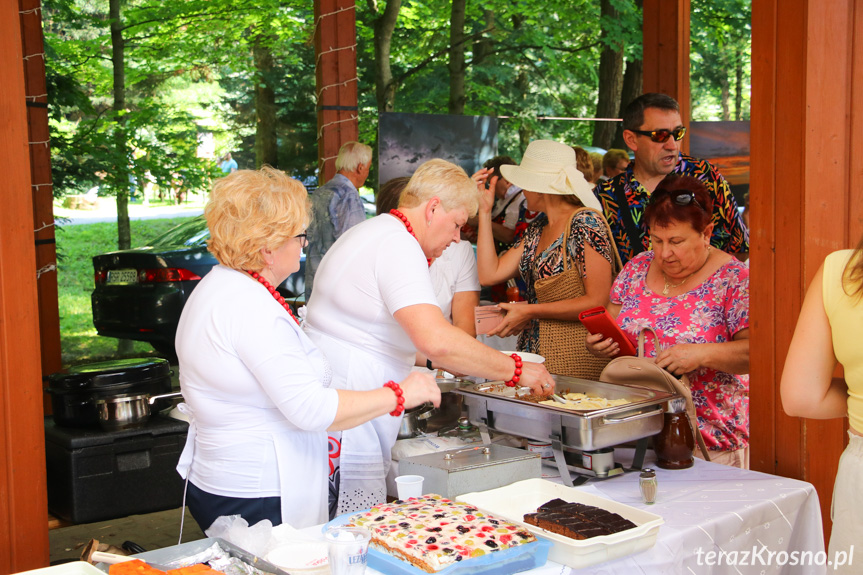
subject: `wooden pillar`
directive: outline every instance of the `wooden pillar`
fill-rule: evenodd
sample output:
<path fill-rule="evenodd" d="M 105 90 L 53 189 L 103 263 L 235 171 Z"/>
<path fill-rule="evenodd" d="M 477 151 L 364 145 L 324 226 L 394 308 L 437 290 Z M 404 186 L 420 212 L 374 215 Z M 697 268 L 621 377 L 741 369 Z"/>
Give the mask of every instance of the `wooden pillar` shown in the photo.
<path fill-rule="evenodd" d="M 863 148 L 863 84 L 863 0 L 836 0 L 828 11 L 816 0 L 761 0 L 753 3 L 753 36 L 751 152 L 751 323 L 752 327 L 751 408 L 752 468 L 812 482 L 819 494 L 826 535 L 829 539 L 832 489 L 839 456 L 847 441 L 844 420 L 815 421 L 788 417 L 782 410 L 778 384 L 805 290 L 827 253 L 855 245 L 863 230 L 863 196 L 851 185 L 863 175 L 863 166 L 857 159 Z"/>
<path fill-rule="evenodd" d="M 42 366 L 42 372 L 44 376 L 62 369 L 56 261 L 57 260 L 53 209 L 53 189 L 51 175 L 46 78 L 40 0 L 19 0 L 21 19 L 21 39 L 23 56 L 28 126 L 29 150 L 33 200 L 36 255 L 37 284 L 39 303 L 39 326 Z M 51 414 L 50 398 L 45 394 L 44 399 L 45 414 Z"/>
<path fill-rule="evenodd" d="M 679 103 L 684 126 L 689 127 L 691 113 L 690 92 L 690 0 L 643 0 L 643 91 L 664 93 L 675 98 Z M 682 145 L 684 153 L 688 153 L 690 139 L 684 138 Z"/>
<path fill-rule="evenodd" d="M 11 573 L 47 566 L 49 555 L 47 520 L 47 503 L 38 304 L 33 224 L 34 220 L 31 181 L 21 27 L 25 14 L 20 14 L 18 2 L 0 2 L 0 75 L 4 83 L 0 96 L 0 156 L 4 161 L 3 184 L 0 188 L 0 334 L 0 508 L 0 573 Z"/>
<path fill-rule="evenodd" d="M 354 0 L 315 0 L 314 7 L 316 27 L 315 34 L 317 111 L 319 171 L 318 179 L 320 185 L 332 178 L 335 173 L 335 162 L 340 146 L 346 142 L 358 139 L 358 107 L 357 86 L 355 4 Z"/>

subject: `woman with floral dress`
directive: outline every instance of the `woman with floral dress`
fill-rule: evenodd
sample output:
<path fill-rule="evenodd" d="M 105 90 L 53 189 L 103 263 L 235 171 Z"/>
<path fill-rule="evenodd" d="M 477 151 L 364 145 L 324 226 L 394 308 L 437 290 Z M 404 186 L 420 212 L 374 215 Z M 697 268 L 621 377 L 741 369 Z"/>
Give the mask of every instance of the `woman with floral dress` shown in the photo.
<path fill-rule="evenodd" d="M 749 361 L 749 269 L 730 255 L 709 245 L 712 231 L 712 202 L 704 185 L 694 177 L 670 175 L 661 182 L 652 194 L 644 214 L 649 228 L 652 250 L 640 254 L 629 261 L 614 282 L 609 309 L 622 329 L 633 336 L 649 326 L 656 331 L 663 349 L 657 356 L 652 338 L 646 338 L 645 355 L 656 357 L 657 364 L 675 375 L 688 375 L 700 431 L 713 461 L 748 469 L 749 412 L 748 381 Z M 598 334 L 586 338 L 591 352 L 602 357 L 612 357 L 619 352 L 617 343 Z"/>
<path fill-rule="evenodd" d="M 492 177 L 480 205 L 477 250 L 479 281 L 484 285 L 493 285 L 521 275 L 526 285 L 525 304 L 500 303 L 500 307 L 506 311 L 504 319 L 489 335 L 507 336 L 520 333 L 517 350 L 543 354 L 544 347 L 554 342 L 540 341 L 540 320 L 561 320 L 580 325 L 578 315 L 587 309 L 606 304 L 614 275 L 620 268 L 619 258 L 599 204 L 583 174 L 577 169 L 575 152 L 571 147 L 552 141 L 539 140 L 530 143 L 520 165 L 501 165 L 501 172 L 506 179 L 523 189 L 528 209 L 542 213 L 533 221 L 511 249 L 498 256 L 495 251 L 491 228 L 491 213 L 494 197 L 493 192 L 496 178 Z M 560 275 L 565 270 L 565 260 L 577 269 L 584 295 L 555 301 L 541 302 L 537 296 L 536 285 L 539 280 Z M 607 361 L 581 354 L 586 360 L 574 362 L 563 359 L 560 368 L 547 358 L 546 365 L 551 373 L 596 379 Z M 575 345 L 584 350 L 582 342 L 587 330 L 581 329 L 581 340 Z M 567 353 L 577 355 L 578 349 L 566 349 Z"/>

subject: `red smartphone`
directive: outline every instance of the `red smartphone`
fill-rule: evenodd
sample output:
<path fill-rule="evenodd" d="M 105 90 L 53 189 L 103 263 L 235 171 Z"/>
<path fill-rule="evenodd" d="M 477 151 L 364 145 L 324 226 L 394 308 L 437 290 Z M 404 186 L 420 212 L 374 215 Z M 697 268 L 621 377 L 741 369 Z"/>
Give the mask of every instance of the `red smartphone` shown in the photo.
<path fill-rule="evenodd" d="M 633 342 L 629 335 L 620 329 L 615 320 L 603 306 L 599 306 L 585 311 L 579 314 L 579 319 L 591 334 L 601 334 L 605 338 L 611 337 L 614 341 L 618 343 L 620 351 L 619 355 L 629 355 L 636 356 L 637 352 Z"/>

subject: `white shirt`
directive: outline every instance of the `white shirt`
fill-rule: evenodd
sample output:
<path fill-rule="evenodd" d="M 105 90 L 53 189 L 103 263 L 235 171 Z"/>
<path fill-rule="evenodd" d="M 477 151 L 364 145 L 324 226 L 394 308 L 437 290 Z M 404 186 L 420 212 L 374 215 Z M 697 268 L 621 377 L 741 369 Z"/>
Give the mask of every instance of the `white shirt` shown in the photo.
<path fill-rule="evenodd" d="M 279 303 L 259 284 L 244 273 L 216 265 L 198 285 L 183 309 L 176 338 L 181 389 L 190 418 L 190 432 L 177 470 L 202 490 L 221 496 L 247 498 L 278 496 L 282 497 L 282 521 L 299 528 L 327 520 L 327 429 L 333 422 L 338 406 L 338 392 L 324 387 L 329 384 L 329 369 L 323 356 Z"/>
<path fill-rule="evenodd" d="M 504 197 L 496 201 L 492 213 L 492 219 L 497 218 L 505 208 L 505 216 L 502 225 L 509 229 L 515 229 L 518 221 L 519 209 L 524 200 L 522 189 L 514 185 L 510 185 L 506 192 Z"/>
<path fill-rule="evenodd" d="M 455 293 L 473 291 L 479 292 L 481 287 L 478 277 L 476 258 L 471 243 L 466 241 L 452 244 L 446 248 L 440 257 L 435 260 L 429 270 L 436 298 L 445 318 L 452 324 L 452 304 Z"/>
<path fill-rule="evenodd" d="M 437 305 L 425 257 L 417 241 L 409 234 L 401 221 L 387 213 L 358 224 L 341 236 L 323 258 L 316 277 L 314 294 L 309 303 L 304 327 L 309 336 L 327 357 L 333 368 L 332 386 L 338 389 L 365 390 L 379 389 L 388 380 L 400 381 L 406 377 L 415 361 L 416 347 L 392 315 L 399 310 L 417 304 Z M 366 509 L 386 499 L 385 478 L 391 462 L 390 452 L 397 438 L 400 418 L 384 415 L 341 433 L 339 502 L 337 514 Z"/>
<path fill-rule="evenodd" d="M 383 357 L 409 366 L 413 364 L 416 350 L 406 333 L 392 315 L 402 308 L 418 304 L 437 305 L 429 274 L 427 261 L 417 241 L 407 231 L 401 221 L 388 214 L 383 214 L 353 227 L 340 237 L 324 257 L 316 275 L 315 292 L 307 307 L 306 329 L 328 335 Z M 338 361 L 323 350 L 333 364 Z"/>

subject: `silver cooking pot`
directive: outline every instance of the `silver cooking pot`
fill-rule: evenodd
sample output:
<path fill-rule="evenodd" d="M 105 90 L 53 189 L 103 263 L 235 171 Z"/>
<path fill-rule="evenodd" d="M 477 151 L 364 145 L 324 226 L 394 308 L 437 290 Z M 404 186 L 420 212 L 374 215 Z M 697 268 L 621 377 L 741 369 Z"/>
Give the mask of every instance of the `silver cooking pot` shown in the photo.
<path fill-rule="evenodd" d="M 433 415 L 434 407 L 431 403 L 427 402 L 421 405 L 405 411 L 400 424 L 397 439 L 404 439 L 412 438 L 425 432 L 427 420 Z"/>
<path fill-rule="evenodd" d="M 113 431 L 143 426 L 148 420 L 152 412 L 152 406 L 158 399 L 181 396 L 180 392 L 151 396 L 147 394 L 131 394 L 102 398 L 95 400 L 100 426 L 107 431 Z"/>

